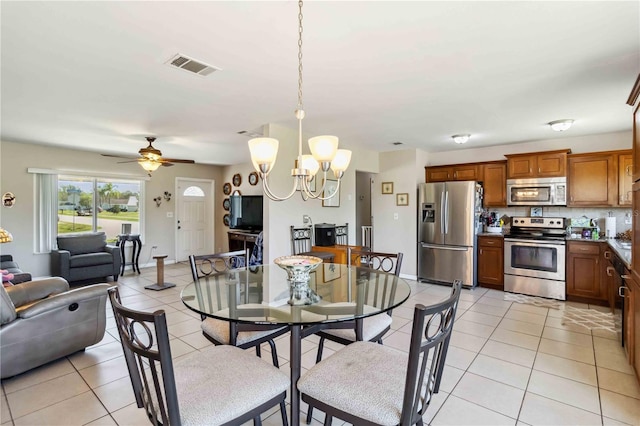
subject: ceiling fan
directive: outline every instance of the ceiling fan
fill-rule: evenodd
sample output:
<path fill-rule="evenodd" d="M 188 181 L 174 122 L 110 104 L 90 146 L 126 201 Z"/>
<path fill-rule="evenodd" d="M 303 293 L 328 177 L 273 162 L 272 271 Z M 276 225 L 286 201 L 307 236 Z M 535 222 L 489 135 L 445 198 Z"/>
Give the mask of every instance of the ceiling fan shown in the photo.
<path fill-rule="evenodd" d="M 167 167 L 172 166 L 176 163 L 195 164 L 194 160 L 162 158 L 162 152 L 151 145 L 157 139 L 154 137 L 145 137 L 149 145 L 140 149 L 137 153 L 141 156 L 137 158 L 129 156 L 125 156 L 110 154 L 101 154 L 104 156 L 129 159 L 126 161 L 122 161 L 118 163 L 138 162 L 143 169 L 148 172 L 149 176 L 151 176 L 151 172 L 155 171 L 161 166 Z"/>

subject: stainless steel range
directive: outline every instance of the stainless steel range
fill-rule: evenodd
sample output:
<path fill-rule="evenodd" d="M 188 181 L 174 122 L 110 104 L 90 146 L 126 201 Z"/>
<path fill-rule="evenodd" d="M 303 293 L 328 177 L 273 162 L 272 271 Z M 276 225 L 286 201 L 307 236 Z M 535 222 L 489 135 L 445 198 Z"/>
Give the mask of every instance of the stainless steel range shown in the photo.
<path fill-rule="evenodd" d="M 505 291 L 562 300 L 566 300 L 565 261 L 566 246 L 565 239 L 565 218 L 538 217 L 513 217 L 509 234 L 505 235 L 504 254 L 504 287 Z"/>

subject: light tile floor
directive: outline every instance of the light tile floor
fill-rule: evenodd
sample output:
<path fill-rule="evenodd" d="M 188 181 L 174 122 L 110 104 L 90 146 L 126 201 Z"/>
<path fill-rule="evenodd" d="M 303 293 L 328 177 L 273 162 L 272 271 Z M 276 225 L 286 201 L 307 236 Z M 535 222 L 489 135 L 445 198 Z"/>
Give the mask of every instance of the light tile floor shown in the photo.
<path fill-rule="evenodd" d="M 561 303 L 558 310 L 506 301 L 503 292 L 480 289 L 463 291 L 440 392 L 434 399 L 425 417 L 425 423 L 433 425 L 640 425 L 640 387 L 625 359 L 617 334 L 600 330 L 593 331 L 575 324 L 563 325 L 562 310 L 566 306 L 588 307 L 580 304 Z M 109 307 L 106 336 L 100 343 L 80 352 L 2 382 L 0 425 L 149 425 L 142 411 L 136 407 L 112 314 Z M 118 282 L 123 302 L 126 306 L 142 310 L 164 309 L 167 313 L 173 358 L 210 347 L 210 343 L 201 334 L 199 316 L 185 308 L 179 298 L 180 291 L 190 280 L 188 264 L 167 265 L 165 272 L 166 280 L 178 286 L 157 293 L 143 288 L 156 280 L 155 268 L 145 269 L 140 276 L 129 271 Z M 410 325 L 414 303 L 432 303 L 445 297 L 451 289 L 445 287 L 412 282 L 412 296 L 404 305 L 394 311 L 392 330 L 385 338 L 385 345 L 408 351 Z M 314 364 L 317 339 L 313 336 L 303 341 L 303 372 Z M 282 369 L 288 372 L 289 340 L 287 334 L 276 341 Z M 279 413 L 274 409 L 264 415 L 266 425 L 280 424 Z M 324 353 L 327 357 L 342 346 L 328 342 Z M 314 413 L 314 424 L 321 424 L 324 416 L 317 409 Z M 263 347 L 263 358 L 270 363 L 269 347 Z"/>

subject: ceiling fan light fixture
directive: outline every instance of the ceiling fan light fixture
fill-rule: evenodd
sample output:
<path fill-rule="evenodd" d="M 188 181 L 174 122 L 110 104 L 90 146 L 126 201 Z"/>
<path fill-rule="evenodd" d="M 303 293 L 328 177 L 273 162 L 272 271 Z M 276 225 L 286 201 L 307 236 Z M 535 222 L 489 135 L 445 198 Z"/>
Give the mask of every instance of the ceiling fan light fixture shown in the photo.
<path fill-rule="evenodd" d="M 458 135 L 453 135 L 452 138 L 456 144 L 463 144 L 467 142 L 469 140 L 470 136 L 469 134 L 456 134 Z"/>
<path fill-rule="evenodd" d="M 572 125 L 574 121 L 573 119 L 564 119 L 562 120 L 556 120 L 548 123 L 551 128 L 555 131 L 559 131 L 557 132 L 568 130 Z"/>
<path fill-rule="evenodd" d="M 160 167 L 162 163 L 161 162 L 154 159 L 144 158 L 146 159 L 142 159 L 138 160 L 138 162 L 143 169 L 149 173 L 149 175 Z"/>

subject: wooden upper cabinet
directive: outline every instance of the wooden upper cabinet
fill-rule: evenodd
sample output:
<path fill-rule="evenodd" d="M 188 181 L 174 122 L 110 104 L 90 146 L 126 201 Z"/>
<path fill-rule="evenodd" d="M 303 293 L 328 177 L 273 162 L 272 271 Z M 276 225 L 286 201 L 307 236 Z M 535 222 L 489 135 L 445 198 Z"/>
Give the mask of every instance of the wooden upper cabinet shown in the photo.
<path fill-rule="evenodd" d="M 425 167 L 425 179 L 427 183 L 434 182 L 443 182 L 448 181 L 453 179 L 452 176 L 453 174 L 451 166 L 435 166 L 433 167 Z"/>
<path fill-rule="evenodd" d="M 469 164 L 464 164 L 440 166 L 425 167 L 425 179 L 427 183 L 432 182 L 459 181 L 476 181 L 481 180 L 482 170 L 482 164 L 471 163 Z"/>
<path fill-rule="evenodd" d="M 633 108 L 633 116 L 632 125 L 633 123 L 632 134 L 633 163 L 640 165 L 640 101 L 639 103 L 640 95 L 640 74 L 639 74 L 626 103 Z M 633 182 L 640 180 L 640 166 L 633 166 Z"/>
<path fill-rule="evenodd" d="M 570 155 L 568 159 L 568 195 L 567 206 L 573 207 L 580 206 L 600 206 L 605 207 L 617 205 L 618 193 L 617 156 L 610 152 L 579 154 Z"/>
<path fill-rule="evenodd" d="M 499 161 L 501 162 L 484 163 L 483 168 L 483 188 L 484 192 L 483 197 L 483 204 L 485 208 L 494 207 L 507 207 L 506 187 L 507 161 Z"/>
<path fill-rule="evenodd" d="M 523 179 L 541 177 L 559 177 L 566 176 L 567 155 L 571 151 L 567 149 L 563 150 L 553 151 L 523 154 L 513 154 L 505 155 L 507 158 L 507 179 Z"/>
<path fill-rule="evenodd" d="M 618 154 L 618 204 L 621 206 L 630 206 L 632 203 L 633 168 L 633 158 L 632 151 L 630 150 L 623 153 Z"/>

